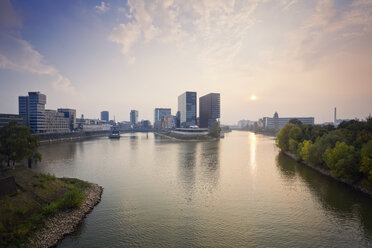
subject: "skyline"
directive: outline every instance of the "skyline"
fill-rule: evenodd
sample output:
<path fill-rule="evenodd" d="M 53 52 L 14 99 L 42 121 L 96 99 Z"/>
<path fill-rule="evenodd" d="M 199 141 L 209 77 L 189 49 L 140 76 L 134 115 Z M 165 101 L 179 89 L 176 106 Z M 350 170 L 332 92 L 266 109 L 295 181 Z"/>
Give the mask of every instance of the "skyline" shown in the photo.
<path fill-rule="evenodd" d="M 291 1 L 161 1 L 157 2 L 127 1 L 76 1 L 51 2 L 1 1 L 0 9 L 0 113 L 18 113 L 18 97 L 30 91 L 39 91 L 47 95 L 47 110 L 65 107 L 77 109 L 77 116 L 83 114 L 87 118 L 98 118 L 101 111 L 106 110 L 118 120 L 129 120 L 130 109 L 139 110 L 139 119 L 153 120 L 153 112 L 156 107 L 170 107 L 174 115 L 177 109 L 177 97 L 185 91 L 196 91 L 198 98 L 211 92 L 219 92 L 221 96 L 221 123 L 233 124 L 242 119 L 257 120 L 265 115 L 271 117 L 276 110 L 280 116 L 314 116 L 316 124 L 333 120 L 333 108 L 338 108 L 338 118 L 365 118 L 371 113 L 372 99 L 372 59 L 372 1 L 320 1 Z"/>

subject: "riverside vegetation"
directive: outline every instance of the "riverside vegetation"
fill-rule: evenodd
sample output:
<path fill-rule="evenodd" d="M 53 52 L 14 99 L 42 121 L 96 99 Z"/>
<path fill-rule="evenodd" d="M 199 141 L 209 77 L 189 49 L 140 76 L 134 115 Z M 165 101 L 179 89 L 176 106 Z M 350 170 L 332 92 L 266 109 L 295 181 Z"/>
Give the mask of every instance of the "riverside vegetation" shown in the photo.
<path fill-rule="evenodd" d="M 278 132 L 276 139 L 277 146 L 284 152 L 288 152 L 296 156 L 299 161 L 303 161 L 328 172 L 333 176 L 338 179 L 349 184 L 357 185 L 371 192 L 372 188 L 372 117 L 370 116 L 364 121 L 358 121 L 354 120 L 343 122 L 336 128 L 332 125 L 323 126 L 317 125 L 307 125 L 300 122 L 299 120 L 293 119 Z"/>
<path fill-rule="evenodd" d="M 63 178 L 56 178 L 55 176 L 48 174 L 37 173 L 27 168 L 18 168 L 14 170 L 9 170 L 9 174 L 14 177 L 17 187 L 17 192 L 11 195 L 8 195 L 0 199 L 0 247 L 12 247 L 27 246 L 30 238 L 32 239 L 33 234 L 44 227 L 45 222 L 59 212 L 80 207 L 85 198 L 84 192 L 91 184 L 77 179 Z"/>
<path fill-rule="evenodd" d="M 38 232 L 44 229 L 46 223 L 50 219 L 65 211 L 70 211 L 74 209 L 80 209 L 84 203 L 83 213 L 87 213 L 99 200 L 102 192 L 102 188 L 87 182 L 76 179 L 68 178 L 57 178 L 53 175 L 34 172 L 33 170 L 22 166 L 15 167 L 16 162 L 27 161 L 29 168 L 34 160 L 41 160 L 41 155 L 36 151 L 39 144 L 38 136 L 32 136 L 29 131 L 28 127 L 19 126 L 15 123 L 11 123 L 0 130 L 0 176 L 15 179 L 2 186 L 7 187 L 15 187 L 16 191 L 12 193 L 4 195 L 0 198 L 0 247 L 26 247 L 30 246 L 35 247 L 33 240 L 37 240 L 42 245 L 35 245 L 38 247 L 43 247 L 52 245 L 66 234 L 65 230 L 58 231 L 53 237 L 43 237 L 38 237 Z M 97 199 L 91 204 L 86 204 L 86 201 L 91 201 L 86 197 L 86 193 L 92 195 Z M 76 223 L 71 222 L 67 229 L 72 231 Z M 11 162 L 13 166 L 10 168 Z"/>

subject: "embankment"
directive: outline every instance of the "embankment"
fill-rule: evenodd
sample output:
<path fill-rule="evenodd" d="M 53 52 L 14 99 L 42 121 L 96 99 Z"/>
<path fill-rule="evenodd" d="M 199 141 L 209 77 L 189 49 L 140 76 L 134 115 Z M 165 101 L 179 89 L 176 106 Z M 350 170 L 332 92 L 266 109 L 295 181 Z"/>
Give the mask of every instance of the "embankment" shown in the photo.
<path fill-rule="evenodd" d="M 353 184 L 346 181 L 331 174 L 330 171 L 329 171 L 318 166 L 316 166 L 312 164 L 302 160 L 300 162 L 296 155 L 291 153 L 287 151 L 282 151 L 284 150 L 280 151 L 287 156 L 293 159 L 310 168 L 318 172 L 323 175 L 331 178 L 339 182 L 347 185 L 353 188 L 353 189 L 364 193 L 367 194 L 372 197 L 372 191 L 369 190 L 359 184 Z"/>
<path fill-rule="evenodd" d="M 77 179 L 69 178 L 57 178 L 52 175 L 39 173 L 27 168 L 21 167 L 14 170 L 9 170 L 5 171 L 8 178 L 12 178 L 9 183 L 16 187 L 16 191 L 12 190 L 10 194 L 3 195 L 0 199 L 0 247 L 51 247 L 56 245 L 68 234 L 73 232 L 83 220 L 86 215 L 92 210 L 95 205 L 99 203 L 103 189 L 97 185 Z"/>
<path fill-rule="evenodd" d="M 57 133 L 52 133 L 38 134 L 40 141 L 41 144 L 45 144 L 49 143 L 65 141 L 76 140 L 84 139 L 94 137 L 108 136 L 110 132 L 111 131 L 82 131 L 80 132 Z"/>

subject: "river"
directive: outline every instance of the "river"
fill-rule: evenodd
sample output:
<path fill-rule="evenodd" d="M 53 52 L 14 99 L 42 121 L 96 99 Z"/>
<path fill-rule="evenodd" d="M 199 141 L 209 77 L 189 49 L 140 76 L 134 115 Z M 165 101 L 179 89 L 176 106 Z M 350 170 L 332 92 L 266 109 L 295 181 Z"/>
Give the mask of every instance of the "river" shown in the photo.
<path fill-rule="evenodd" d="M 38 171 L 54 174 L 59 177 L 73 177 L 96 183 L 104 187 L 102 200 L 87 217 L 77 231 L 64 239 L 58 247 L 236 247 L 372 247 L 372 199 L 316 172 L 280 154 L 273 138 L 248 132 L 233 131 L 219 141 L 199 142 L 175 141 L 149 133 L 122 134 L 121 140 L 111 140 L 105 137 L 87 140 L 43 145 L 39 149 L 43 157 L 43 161 L 34 167 Z"/>

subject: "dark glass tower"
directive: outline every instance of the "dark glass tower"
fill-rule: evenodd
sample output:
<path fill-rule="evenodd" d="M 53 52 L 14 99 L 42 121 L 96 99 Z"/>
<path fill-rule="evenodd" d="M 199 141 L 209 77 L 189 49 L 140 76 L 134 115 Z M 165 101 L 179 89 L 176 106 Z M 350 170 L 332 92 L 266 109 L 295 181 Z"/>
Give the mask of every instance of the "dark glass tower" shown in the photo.
<path fill-rule="evenodd" d="M 218 93 L 211 93 L 206 95 L 199 98 L 199 113 L 200 127 L 203 128 L 208 128 L 215 122 L 220 118 L 220 94 Z"/>

